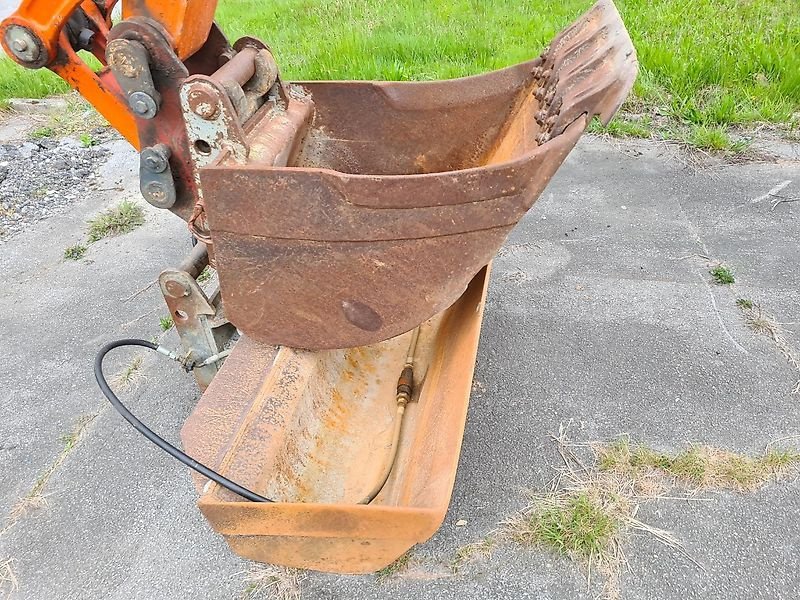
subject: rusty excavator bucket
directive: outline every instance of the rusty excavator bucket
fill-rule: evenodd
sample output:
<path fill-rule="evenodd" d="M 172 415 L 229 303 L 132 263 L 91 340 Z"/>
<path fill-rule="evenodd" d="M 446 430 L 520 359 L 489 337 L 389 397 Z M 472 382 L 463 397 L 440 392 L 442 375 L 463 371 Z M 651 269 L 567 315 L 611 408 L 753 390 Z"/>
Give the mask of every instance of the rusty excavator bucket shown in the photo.
<path fill-rule="evenodd" d="M 148 202 L 182 217 L 201 243 L 182 265 L 163 272 L 159 281 L 182 341 L 184 354 L 158 350 L 189 365 L 204 393 L 182 430 L 183 450 L 168 451 L 194 468 L 200 510 L 236 553 L 254 560 L 340 573 L 362 573 L 382 568 L 435 532 L 444 519 L 456 476 L 492 258 L 518 221 L 526 214 L 595 116 L 607 124 L 630 92 L 638 67 L 632 44 L 612 0 L 600 0 L 534 60 L 485 75 L 441 82 L 283 82 L 268 46 L 250 37 L 231 46 L 213 22 L 214 2 L 133 0 L 125 5 L 124 20 L 111 28 L 113 1 L 57 0 L 48 28 L 41 11 L 53 0 L 28 0 L 0 29 L 7 52 L 26 67 L 48 66 L 74 85 L 141 151 L 141 191 Z M 76 44 L 86 44 L 108 67 L 92 73 L 77 59 Z M 209 262 L 219 273 L 219 289 L 209 295 L 195 280 Z M 127 420 L 133 422 L 102 378 L 102 354 L 98 359 L 101 388 Z"/>

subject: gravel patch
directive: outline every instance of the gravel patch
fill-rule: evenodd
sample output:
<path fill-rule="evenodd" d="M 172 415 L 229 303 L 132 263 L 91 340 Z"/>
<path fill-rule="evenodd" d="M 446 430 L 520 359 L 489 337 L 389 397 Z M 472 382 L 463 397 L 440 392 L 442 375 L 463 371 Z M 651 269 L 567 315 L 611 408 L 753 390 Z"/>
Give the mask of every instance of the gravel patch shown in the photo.
<path fill-rule="evenodd" d="M 14 144 L 0 144 L 0 243 L 34 223 L 64 211 L 77 200 L 97 189 L 99 180 L 97 169 L 109 154 L 109 150 L 101 146 L 84 147 L 79 141 L 71 138 L 55 139 L 45 139 Z"/>

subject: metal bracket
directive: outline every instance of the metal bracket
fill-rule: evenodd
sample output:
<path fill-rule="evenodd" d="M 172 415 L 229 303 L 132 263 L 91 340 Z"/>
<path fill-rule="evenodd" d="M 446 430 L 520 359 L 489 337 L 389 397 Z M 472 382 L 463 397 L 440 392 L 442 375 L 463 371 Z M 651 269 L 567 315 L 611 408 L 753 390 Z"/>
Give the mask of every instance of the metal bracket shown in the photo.
<path fill-rule="evenodd" d="M 126 39 L 116 39 L 109 42 L 107 49 L 107 61 L 120 86 L 127 96 L 130 108 L 138 117 L 149 120 L 154 118 L 158 113 L 161 103 L 161 95 L 157 92 L 150 69 L 148 52 L 144 45 L 138 41 Z"/>
<path fill-rule="evenodd" d="M 159 277 L 159 284 L 179 335 L 184 352 L 188 355 L 188 363 L 197 365 L 223 352 L 227 343 L 231 340 L 236 330 L 225 318 L 221 306 L 221 301 L 218 290 L 209 298 L 195 279 L 208 263 L 207 250 L 203 244 L 198 244 L 179 269 L 164 270 Z M 224 361 L 219 360 L 193 369 L 193 373 L 200 389 L 205 390 L 221 367 Z"/>
<path fill-rule="evenodd" d="M 206 76 L 197 75 L 187 79 L 181 87 L 180 94 L 183 113 L 190 144 L 190 153 L 196 170 L 213 162 L 226 150 L 230 151 L 235 160 L 242 163 L 246 161 L 249 151 L 244 132 L 235 109 L 225 89 L 221 84 Z"/>
<path fill-rule="evenodd" d="M 170 208 L 175 204 L 177 197 L 172 171 L 169 162 L 172 153 L 169 147 L 165 144 L 158 145 L 144 149 L 140 156 L 140 187 L 143 197 L 152 205 L 158 208 L 166 209 Z"/>

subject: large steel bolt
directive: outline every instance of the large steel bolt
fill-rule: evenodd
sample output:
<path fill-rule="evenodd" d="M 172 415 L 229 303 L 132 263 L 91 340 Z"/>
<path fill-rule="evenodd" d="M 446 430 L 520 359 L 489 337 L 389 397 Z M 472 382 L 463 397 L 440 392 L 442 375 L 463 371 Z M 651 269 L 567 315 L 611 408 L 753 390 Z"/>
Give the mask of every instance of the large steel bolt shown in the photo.
<path fill-rule="evenodd" d="M 145 92 L 138 91 L 132 93 L 129 97 L 129 106 L 137 116 L 146 119 L 152 119 L 158 114 L 158 106 L 154 98 Z"/>
<path fill-rule="evenodd" d="M 29 46 L 28 42 L 24 39 L 15 39 L 12 43 L 12 47 L 15 52 L 20 53 L 24 52 L 28 50 Z"/>
<path fill-rule="evenodd" d="M 188 285 L 182 282 L 176 280 L 172 280 L 167 281 L 165 285 L 165 289 L 167 293 L 170 297 L 177 298 L 184 297 L 190 295 L 191 291 Z"/>
<path fill-rule="evenodd" d="M 169 158 L 171 154 L 170 148 L 162 143 L 156 146 L 145 148 L 141 154 L 141 159 L 144 166 L 147 170 L 154 174 L 160 174 L 167 170 L 169 163 Z"/>
<path fill-rule="evenodd" d="M 163 206 L 166 202 L 168 191 L 164 183 L 157 181 L 148 181 L 142 187 L 142 194 L 148 202 L 157 206 Z"/>
<path fill-rule="evenodd" d="M 205 120 L 213 120 L 218 116 L 220 111 L 218 99 L 214 95 L 203 89 L 192 89 L 188 95 L 188 103 L 193 113 Z"/>
<path fill-rule="evenodd" d="M 41 58 L 46 62 L 47 57 L 43 56 L 42 49 L 38 40 L 29 30 L 24 27 L 17 25 L 12 25 L 7 28 L 5 39 L 6 43 L 14 56 L 21 62 L 29 66 L 43 66 Z"/>

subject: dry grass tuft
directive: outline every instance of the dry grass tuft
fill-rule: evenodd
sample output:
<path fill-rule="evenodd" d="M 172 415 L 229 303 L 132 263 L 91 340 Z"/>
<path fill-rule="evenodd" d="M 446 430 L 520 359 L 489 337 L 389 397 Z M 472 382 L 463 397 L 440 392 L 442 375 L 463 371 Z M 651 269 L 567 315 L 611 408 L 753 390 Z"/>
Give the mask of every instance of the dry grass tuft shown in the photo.
<path fill-rule="evenodd" d="M 301 582 L 300 570 L 267 564 L 256 564 L 246 574 L 245 579 L 247 586 L 243 594 L 244 598 L 251 599 L 265 598 L 271 600 L 300 600 Z"/>
<path fill-rule="evenodd" d="M 781 353 L 794 369 L 800 372 L 800 355 L 792 346 L 786 338 L 783 330 L 778 322 L 770 315 L 763 311 L 761 306 L 746 299 L 738 299 L 737 304 L 742 311 L 746 325 L 756 333 L 770 337 Z M 800 380 L 799 379 L 791 393 L 800 395 Z"/>
<path fill-rule="evenodd" d="M 143 356 L 137 354 L 126 367 L 112 378 L 112 385 L 116 388 L 127 389 L 133 386 L 143 376 L 141 369 L 143 362 Z"/>
<path fill-rule="evenodd" d="M 477 541 L 467 544 L 458 548 L 455 553 L 453 558 L 450 563 L 450 567 L 453 574 L 457 574 L 461 568 L 468 563 L 479 558 L 490 558 L 493 551 L 501 540 L 500 540 L 496 531 Z"/>
<path fill-rule="evenodd" d="M 11 527 L 19 519 L 37 510 L 44 508 L 48 505 L 48 496 L 45 492 L 50 480 L 72 451 L 80 442 L 85 437 L 88 427 L 97 415 L 84 415 L 77 420 L 71 432 L 61 437 L 64 447 L 54 462 L 40 475 L 32 488 L 25 497 L 19 499 L 12 507 L 7 518 L 7 527 Z"/>
<path fill-rule="evenodd" d="M 15 574 L 14 567 L 15 560 L 13 558 L 9 558 L 4 561 L 0 562 L 0 593 L 6 593 L 8 598 L 18 590 L 19 585 Z"/>
<path fill-rule="evenodd" d="M 794 467 L 800 463 L 800 453 L 792 450 L 768 449 L 760 456 L 751 457 L 706 445 L 693 445 L 675 455 L 659 452 L 642 444 L 631 444 L 628 439 L 623 438 L 606 445 L 595 445 L 594 449 L 598 459 L 598 467 L 602 472 L 611 473 L 637 481 L 643 478 L 653 478 L 660 474 L 670 477 L 676 482 L 686 484 L 696 489 L 730 489 L 744 492 L 756 490 L 770 481 L 783 477 Z"/>

